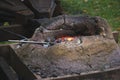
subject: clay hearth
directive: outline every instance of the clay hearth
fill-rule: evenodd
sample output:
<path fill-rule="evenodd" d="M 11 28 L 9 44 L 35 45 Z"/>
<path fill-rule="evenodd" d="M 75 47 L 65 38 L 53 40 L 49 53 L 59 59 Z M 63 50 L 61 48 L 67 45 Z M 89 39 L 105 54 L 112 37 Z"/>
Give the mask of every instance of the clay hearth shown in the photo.
<path fill-rule="evenodd" d="M 72 74 L 80 74 L 81 72 L 85 72 L 97 70 L 104 70 L 104 69 L 113 67 L 120 66 L 120 61 L 119 56 L 120 58 L 120 52 L 118 46 L 115 41 L 112 34 L 111 29 L 107 22 L 103 19 L 99 17 L 79 16 L 71 16 L 63 15 L 65 16 L 60 16 L 50 19 L 45 19 L 39 20 L 37 21 L 41 23 L 41 27 L 37 28 L 34 34 L 31 39 L 31 40 L 45 42 L 43 41 L 54 42 L 58 39 L 61 38 L 65 37 L 69 37 L 76 38 L 70 41 L 62 41 L 58 43 L 55 43 L 47 47 L 42 46 L 44 45 L 34 44 L 26 44 L 21 47 L 16 49 L 17 48 L 13 49 L 17 52 L 18 55 L 25 64 L 28 65 L 31 70 L 38 75 L 39 75 L 43 78 L 50 77 L 54 77 L 67 75 Z"/>

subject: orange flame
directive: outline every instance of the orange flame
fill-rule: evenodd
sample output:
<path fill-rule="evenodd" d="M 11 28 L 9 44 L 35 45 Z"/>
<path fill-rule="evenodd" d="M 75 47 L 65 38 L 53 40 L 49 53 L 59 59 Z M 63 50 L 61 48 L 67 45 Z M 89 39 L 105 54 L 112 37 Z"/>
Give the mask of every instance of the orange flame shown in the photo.
<path fill-rule="evenodd" d="M 65 40 L 69 41 L 73 41 L 74 39 L 74 37 L 65 37 Z"/>
<path fill-rule="evenodd" d="M 62 41 L 72 41 L 76 38 L 74 37 L 63 37 L 61 38 L 57 38 L 60 39 Z"/>

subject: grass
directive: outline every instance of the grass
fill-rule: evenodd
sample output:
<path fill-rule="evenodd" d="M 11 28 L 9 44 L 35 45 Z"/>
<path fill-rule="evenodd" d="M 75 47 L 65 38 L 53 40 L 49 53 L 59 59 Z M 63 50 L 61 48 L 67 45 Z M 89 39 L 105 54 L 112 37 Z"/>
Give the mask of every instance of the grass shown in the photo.
<path fill-rule="evenodd" d="M 116 29 L 120 28 L 120 0 L 61 0 L 61 3 L 63 8 L 65 12 L 65 13 L 69 14 L 73 14 L 74 16 L 74 14 L 81 15 L 81 14 L 93 16 L 100 16 L 106 19 L 107 19 L 107 20 L 110 25 L 111 27 L 112 25 L 112 30 L 116 30 Z"/>
<path fill-rule="evenodd" d="M 14 42 L 3 41 L 1 42 L 0 43 L 1 44 L 10 44 Z"/>

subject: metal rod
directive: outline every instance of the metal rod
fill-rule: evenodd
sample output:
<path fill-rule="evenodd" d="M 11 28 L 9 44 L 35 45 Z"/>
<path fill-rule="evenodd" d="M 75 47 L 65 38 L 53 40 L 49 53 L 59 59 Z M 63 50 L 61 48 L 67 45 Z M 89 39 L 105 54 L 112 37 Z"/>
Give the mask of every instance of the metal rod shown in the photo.
<path fill-rule="evenodd" d="M 17 40 L 7 40 L 10 42 L 20 43 L 24 43 L 35 44 L 43 44 L 52 43 L 50 42 L 43 42 L 33 41 L 29 41 Z"/>

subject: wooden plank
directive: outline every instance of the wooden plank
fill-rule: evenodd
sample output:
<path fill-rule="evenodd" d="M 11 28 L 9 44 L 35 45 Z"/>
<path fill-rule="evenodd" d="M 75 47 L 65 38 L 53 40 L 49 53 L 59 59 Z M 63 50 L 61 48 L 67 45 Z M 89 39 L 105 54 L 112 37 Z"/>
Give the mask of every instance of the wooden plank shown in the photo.
<path fill-rule="evenodd" d="M 75 75 L 68 75 L 62 76 L 55 78 L 48 78 L 43 80 L 120 80 L 120 75 L 119 77 L 120 71 L 120 66 L 117 66 L 119 67 L 107 69 L 102 71 L 94 71 L 84 72 L 78 75 L 77 74 Z"/>
<path fill-rule="evenodd" d="M 28 16 L 29 14 L 29 16 L 34 14 L 33 13 L 28 7 L 27 7 L 19 0 L 0 0 L 0 9 L 7 11 L 10 11 L 23 15 L 27 16 L 26 15 Z"/>
<path fill-rule="evenodd" d="M 23 25 L 16 24 L 14 25 L 4 26 L 0 26 L 0 38 L 1 36 L 0 41 L 6 41 L 10 39 L 24 39 L 21 37 L 14 34 L 17 34 L 22 35 L 27 37 L 31 37 L 30 36 L 26 34 L 28 33 L 26 30 L 23 26 Z M 32 33 L 31 32 L 31 34 L 32 34 Z M 3 35 L 4 35 L 4 36 L 3 37 Z"/>
<path fill-rule="evenodd" d="M 9 62 L 9 64 L 18 75 L 20 79 L 21 80 L 32 80 L 37 79 L 33 73 L 29 70 L 25 64 L 24 65 L 22 61 L 21 63 L 21 60 L 19 58 L 9 45 L 5 46 L 0 46 L 0 52 L 1 50 L 0 56 L 4 57 L 7 62 L 8 64 Z"/>
<path fill-rule="evenodd" d="M 38 18 L 44 18 L 49 17 L 47 18 L 52 17 L 54 10 L 56 5 L 55 0 L 35 0 L 37 1 L 31 0 L 24 0 L 24 3 L 35 13 L 35 17 Z"/>
<path fill-rule="evenodd" d="M 5 60 L 1 57 L 0 58 L 0 78 L 4 79 L 5 80 L 18 80 L 18 78 L 16 74 L 17 73 L 14 73 L 13 69 L 12 71 L 10 67 Z"/>

